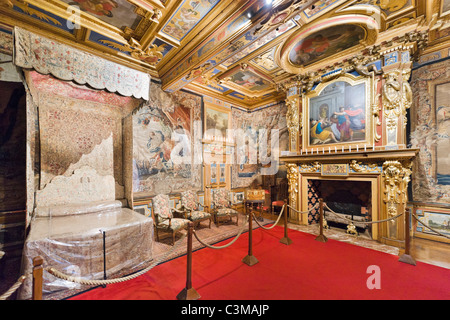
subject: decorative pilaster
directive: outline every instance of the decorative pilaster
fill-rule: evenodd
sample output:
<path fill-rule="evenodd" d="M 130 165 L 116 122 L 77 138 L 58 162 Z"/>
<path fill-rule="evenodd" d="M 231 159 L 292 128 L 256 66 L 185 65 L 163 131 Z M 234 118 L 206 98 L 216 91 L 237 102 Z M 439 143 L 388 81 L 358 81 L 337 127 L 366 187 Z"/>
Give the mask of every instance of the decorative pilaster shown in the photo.
<path fill-rule="evenodd" d="M 289 133 L 289 150 L 295 152 L 299 149 L 299 134 L 302 129 L 302 119 L 301 114 L 299 111 L 299 95 L 295 95 L 287 98 L 286 100 L 287 108 L 287 112 L 286 116 L 287 126 Z"/>
<path fill-rule="evenodd" d="M 407 200 L 407 189 L 411 173 L 412 162 L 408 161 L 402 164 L 402 163 L 396 160 L 391 160 L 383 162 L 383 171 L 382 176 L 384 179 L 384 198 L 386 217 L 384 218 L 392 218 L 399 214 L 404 213 Z M 404 217 L 399 219 L 393 220 L 388 222 L 387 235 L 388 238 L 395 238 L 401 240 L 403 237 L 399 235 L 403 229 L 403 223 L 398 223 L 399 221 L 403 221 Z"/>
<path fill-rule="evenodd" d="M 298 169 L 298 165 L 292 163 L 288 163 L 286 164 L 287 172 L 287 176 L 289 187 L 288 191 L 289 193 L 289 205 L 297 210 L 298 210 L 297 203 L 298 205 L 298 200 L 297 202 L 299 192 L 298 188 L 299 174 Z M 298 214 L 296 213 L 291 211 L 291 217 L 295 216 Z"/>

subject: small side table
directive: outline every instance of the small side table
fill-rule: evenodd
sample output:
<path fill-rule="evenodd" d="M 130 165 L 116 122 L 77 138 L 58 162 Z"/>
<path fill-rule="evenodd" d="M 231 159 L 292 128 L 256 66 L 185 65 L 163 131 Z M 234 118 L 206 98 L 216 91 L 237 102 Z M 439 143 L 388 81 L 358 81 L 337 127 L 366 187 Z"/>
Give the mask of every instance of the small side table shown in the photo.
<path fill-rule="evenodd" d="M 259 217 L 257 217 L 258 222 L 259 221 L 263 221 L 264 220 L 262 216 L 263 210 L 263 205 L 265 201 L 263 200 L 245 200 L 245 212 L 246 216 L 248 213 L 247 209 L 252 210 L 254 209 L 254 206 L 255 204 L 260 206 L 260 212 Z"/>

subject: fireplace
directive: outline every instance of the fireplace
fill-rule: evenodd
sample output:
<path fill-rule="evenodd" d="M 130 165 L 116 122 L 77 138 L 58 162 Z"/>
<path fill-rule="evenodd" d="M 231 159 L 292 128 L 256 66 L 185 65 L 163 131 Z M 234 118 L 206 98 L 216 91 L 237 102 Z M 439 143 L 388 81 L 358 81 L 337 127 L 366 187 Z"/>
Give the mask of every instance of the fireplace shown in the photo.
<path fill-rule="evenodd" d="M 371 237 L 372 231 L 372 226 L 366 222 L 371 221 L 372 202 L 371 193 L 371 183 L 368 181 L 354 181 L 328 180 L 308 179 L 308 207 L 312 208 L 319 198 L 322 198 L 326 206 L 324 206 L 324 217 L 329 227 L 336 228 L 346 229 L 350 219 L 352 220 L 359 233 L 365 233 Z M 319 223 L 319 210 L 315 209 L 308 213 L 308 224 Z"/>
<path fill-rule="evenodd" d="M 407 199 L 407 187 L 411 171 L 412 161 L 418 151 L 417 149 L 395 149 L 390 150 L 365 150 L 361 152 L 337 152 L 332 150 L 289 156 L 283 156 L 279 159 L 285 162 L 289 184 L 289 205 L 297 210 L 290 212 L 290 218 L 292 223 L 307 225 L 318 223 L 318 209 L 308 212 L 319 198 L 317 194 L 336 212 L 343 213 L 343 217 L 349 216 L 355 220 L 362 220 L 352 224 L 365 228 L 373 239 L 382 243 L 399 247 L 403 247 L 405 234 L 404 227 L 405 210 Z M 350 192 L 356 188 L 361 188 L 361 193 L 357 194 Z M 380 223 L 364 223 L 366 219 L 373 222 L 378 221 L 385 221 Z M 342 198 L 353 199 L 346 202 L 341 202 Z M 316 199 L 311 199 L 315 191 Z"/>

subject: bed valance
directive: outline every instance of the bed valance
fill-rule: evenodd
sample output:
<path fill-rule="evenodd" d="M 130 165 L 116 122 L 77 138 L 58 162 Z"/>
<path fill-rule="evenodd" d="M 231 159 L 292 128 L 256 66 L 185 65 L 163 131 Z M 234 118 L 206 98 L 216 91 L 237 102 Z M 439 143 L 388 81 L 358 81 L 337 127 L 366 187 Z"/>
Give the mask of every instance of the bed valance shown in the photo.
<path fill-rule="evenodd" d="M 20 67 L 30 69 L 34 69 L 43 74 L 50 74 L 62 80 L 70 80 L 80 84 L 87 84 L 96 89 L 105 89 L 111 92 L 116 92 L 125 96 L 131 96 L 148 100 L 149 98 L 150 75 L 118 64 L 93 55 L 30 32 L 21 28 L 15 27 L 14 32 L 14 64 Z"/>

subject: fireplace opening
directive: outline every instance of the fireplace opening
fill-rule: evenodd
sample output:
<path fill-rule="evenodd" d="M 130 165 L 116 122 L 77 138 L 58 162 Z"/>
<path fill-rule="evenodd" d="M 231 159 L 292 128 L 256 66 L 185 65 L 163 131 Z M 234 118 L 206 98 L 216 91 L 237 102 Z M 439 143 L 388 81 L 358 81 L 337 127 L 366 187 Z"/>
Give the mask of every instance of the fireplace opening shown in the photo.
<path fill-rule="evenodd" d="M 372 238 L 372 227 L 367 222 L 372 220 L 371 187 L 371 183 L 367 181 L 322 180 L 314 179 L 308 179 L 308 207 L 311 208 L 322 198 L 326 206 L 324 204 L 324 217 L 329 227 L 347 230 L 347 226 L 351 220 L 356 229 L 359 234 L 364 234 Z M 308 213 L 308 224 L 319 223 L 320 216 L 318 208 Z"/>

